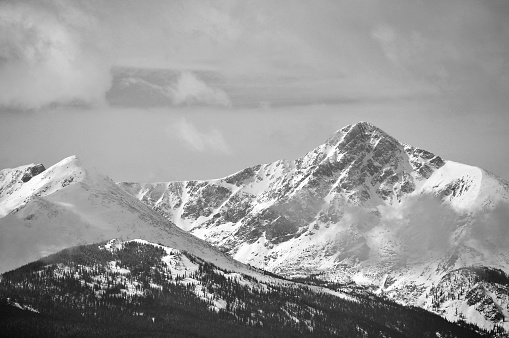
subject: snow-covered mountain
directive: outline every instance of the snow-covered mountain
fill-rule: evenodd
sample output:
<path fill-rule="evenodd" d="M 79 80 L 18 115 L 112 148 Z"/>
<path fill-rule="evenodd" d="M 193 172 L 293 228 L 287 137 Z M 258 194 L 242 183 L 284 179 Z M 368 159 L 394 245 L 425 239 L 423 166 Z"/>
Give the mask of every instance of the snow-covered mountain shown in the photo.
<path fill-rule="evenodd" d="M 4 272 L 65 248 L 72 246 L 103 241 L 112 238 L 127 239 L 142 238 L 190 252 L 226 269 L 244 271 L 249 269 L 220 252 L 207 243 L 180 229 L 163 217 L 118 187 L 112 180 L 90 168 L 82 165 L 77 157 L 71 156 L 45 170 L 41 165 L 30 165 L 12 169 L 5 169 L 0 172 L 0 272 Z"/>
<path fill-rule="evenodd" d="M 504 318 L 508 308 L 507 297 L 496 297 L 492 291 L 484 293 L 500 310 L 500 315 L 495 316 L 483 306 L 464 297 L 461 302 L 431 302 L 429 295 L 450 284 L 443 281 L 449 276 L 462 275 L 465 267 L 509 270 L 509 183 L 480 168 L 444 160 L 428 151 L 403 144 L 371 124 L 362 122 L 342 128 L 324 143 L 302 157 L 292 161 L 282 160 L 273 163 L 251 167 L 224 178 L 205 181 L 150 183 L 118 183 L 121 187 L 180 227 L 218 247 L 239 261 L 290 277 L 314 275 L 321 279 L 345 283 L 354 282 L 406 304 L 415 304 L 455 319 L 466 318 L 487 327 L 497 324 L 509 327 Z M 471 282 L 472 290 L 462 290 L 465 295 L 479 286 Z"/>
<path fill-rule="evenodd" d="M 259 276 L 259 273 L 232 259 L 290 277 L 309 277 L 339 283 L 354 283 L 405 304 L 417 305 L 436 312 L 451 320 L 466 319 L 490 329 L 496 324 L 508 328 L 509 302 L 506 273 L 509 265 L 509 183 L 479 168 L 445 160 L 427 151 L 402 144 L 370 123 L 358 123 L 341 129 L 322 145 L 294 161 L 281 161 L 249 168 L 224 178 L 215 180 L 142 184 L 113 182 L 93 169 L 82 165 L 76 157 L 69 157 L 49 168 L 34 164 L 0 171 L 0 272 L 6 271 L 67 247 L 118 238 L 122 240 L 141 238 L 191 253 L 224 269 Z M 210 245 L 190 234 L 206 240 Z"/>

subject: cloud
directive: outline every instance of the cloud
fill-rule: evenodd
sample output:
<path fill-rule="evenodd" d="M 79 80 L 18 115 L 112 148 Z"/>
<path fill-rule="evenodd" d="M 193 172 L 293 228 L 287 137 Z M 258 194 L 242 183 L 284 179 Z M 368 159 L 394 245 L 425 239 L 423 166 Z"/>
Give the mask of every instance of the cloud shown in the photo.
<path fill-rule="evenodd" d="M 395 45 L 397 38 L 396 34 L 393 28 L 386 25 L 382 25 L 377 27 L 371 32 L 371 36 L 380 43 L 384 51 L 386 57 L 393 62 L 397 64 L 399 57 L 398 53 L 396 53 L 394 44 Z"/>
<path fill-rule="evenodd" d="M 19 2 L 1 2 L 0 7 L 0 106 L 16 107 L 23 109 L 33 109 L 53 103 L 71 103 L 75 101 L 90 103 L 100 102 L 110 85 L 110 64 L 103 54 L 98 51 L 96 44 L 90 45 L 95 36 L 95 22 L 94 18 L 74 7 L 67 6 L 63 3 L 55 3 L 47 7 Z"/>
<path fill-rule="evenodd" d="M 509 239 L 509 204 L 501 202 L 498 202 L 490 212 L 484 215 L 473 224 L 472 229 L 472 237 L 481 242 L 486 241 L 494 243 L 498 246 L 507 246 Z"/>
<path fill-rule="evenodd" d="M 0 3 L 0 104 L 35 108 L 55 102 L 64 103 L 79 100 L 93 103 L 101 100 L 111 83 L 110 70 L 112 65 L 118 66 L 171 69 L 182 73 L 177 84 L 170 88 L 169 95 L 179 105 L 230 105 L 258 107 L 261 101 L 276 107 L 285 105 L 369 103 L 373 101 L 442 98 L 443 92 L 466 93 L 460 97 L 452 94 L 450 99 L 465 103 L 467 107 L 485 102 L 500 111 L 505 111 L 509 81 L 507 66 L 509 24 L 506 19 L 509 6 L 492 2 L 452 1 L 413 1 L 403 4 L 399 1 L 340 2 L 324 1 L 311 5 L 306 1 L 212 1 L 154 0 L 143 2 L 130 0 L 86 1 L 40 0 L 5 0 Z M 205 77 L 198 78 L 201 70 L 219 74 L 226 84 L 218 89 Z"/>
<path fill-rule="evenodd" d="M 218 88 L 213 88 L 208 85 L 191 72 L 182 72 L 177 81 L 176 85 L 172 88 L 168 89 L 173 101 L 174 105 L 186 105 L 199 104 L 210 105 L 231 106 L 231 102 L 227 94 L 222 90 Z"/>
<path fill-rule="evenodd" d="M 453 46 L 444 44 L 443 42 L 426 37 L 420 31 L 414 30 L 402 32 L 386 24 L 378 26 L 371 31 L 372 38 L 379 43 L 386 58 L 395 66 L 418 79 L 422 79 L 443 88 L 449 77 L 449 73 L 445 65 L 444 60 L 453 60 L 458 58 L 457 52 Z"/>
<path fill-rule="evenodd" d="M 221 152 L 229 155 L 232 151 L 230 147 L 225 140 L 222 134 L 219 130 L 213 128 L 206 132 L 199 131 L 193 124 L 189 123 L 186 119 L 183 119 L 178 122 L 173 130 L 178 138 L 186 143 L 192 149 L 199 152 L 203 152 L 210 150 Z"/>
<path fill-rule="evenodd" d="M 401 203 L 387 206 L 379 206 L 378 209 L 381 215 L 381 223 L 393 230 L 397 234 L 406 253 L 413 257 L 423 255 L 430 249 L 446 250 L 449 246 L 449 241 L 453 232 L 459 215 L 450 207 L 434 196 L 418 195 L 414 196 L 410 195 L 403 198 Z"/>
<path fill-rule="evenodd" d="M 110 104 L 115 105 L 144 107 L 157 106 L 199 106 L 230 107 L 232 103 L 227 93 L 222 89 L 223 79 L 214 72 L 202 72 L 180 71 L 172 69 L 146 69 L 117 67 L 112 70 L 113 78 L 113 84 L 106 97 Z"/>

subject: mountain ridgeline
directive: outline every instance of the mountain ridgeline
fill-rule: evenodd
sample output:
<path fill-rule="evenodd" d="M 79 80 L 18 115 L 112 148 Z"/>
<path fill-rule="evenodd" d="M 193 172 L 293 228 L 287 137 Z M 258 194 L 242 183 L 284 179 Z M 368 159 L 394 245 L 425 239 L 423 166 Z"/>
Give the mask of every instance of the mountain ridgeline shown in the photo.
<path fill-rule="evenodd" d="M 479 266 L 507 271 L 509 266 L 509 229 L 506 222 L 509 217 L 509 183 L 480 168 L 445 160 L 425 150 L 401 143 L 372 124 L 362 122 L 341 128 L 323 144 L 293 161 L 283 160 L 247 168 L 225 178 L 201 181 L 146 183 L 117 183 L 125 190 L 181 228 L 212 244 L 239 261 L 291 278 L 313 275 L 324 281 L 358 284 L 405 304 L 420 306 L 441 314 L 452 320 L 475 317 L 475 322 L 488 328 L 498 325 L 509 327 L 503 318 L 508 318 L 509 311 L 506 297 L 491 296 L 491 301 L 500 309 L 498 316 L 493 317 L 479 304 L 465 301 L 452 306 L 450 302 L 432 303 L 427 296 L 441 285 L 441 278 L 458 269 Z"/>
<path fill-rule="evenodd" d="M 427 151 L 403 144 L 373 125 L 363 122 L 341 128 L 323 144 L 299 158 L 254 166 L 221 179 L 162 183 L 117 183 L 71 156 L 46 169 L 38 163 L 0 171 L 0 310 L 2 331 L 18 336 L 33 330 L 46 336 L 143 335 L 208 336 L 212 335 L 253 336 L 413 336 L 448 337 L 491 334 L 504 337 L 509 329 L 509 183 L 480 168 L 449 161 Z"/>

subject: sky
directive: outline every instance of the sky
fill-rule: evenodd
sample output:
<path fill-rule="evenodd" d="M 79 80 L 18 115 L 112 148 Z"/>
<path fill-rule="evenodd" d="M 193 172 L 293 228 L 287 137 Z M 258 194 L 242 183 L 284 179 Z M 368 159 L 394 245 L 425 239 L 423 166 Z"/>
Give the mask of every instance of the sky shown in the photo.
<path fill-rule="evenodd" d="M 360 121 L 371 122 L 402 142 L 428 150 L 447 159 L 478 166 L 509 180 L 509 1 L 440 1 L 376 0 L 356 1 L 144 1 L 2 0 L 0 4 L 0 169 L 41 162 L 47 167 L 70 155 L 77 155 L 87 165 L 95 167 L 115 180 L 144 182 L 219 178 L 256 164 L 300 157 L 320 144 L 339 128 Z"/>

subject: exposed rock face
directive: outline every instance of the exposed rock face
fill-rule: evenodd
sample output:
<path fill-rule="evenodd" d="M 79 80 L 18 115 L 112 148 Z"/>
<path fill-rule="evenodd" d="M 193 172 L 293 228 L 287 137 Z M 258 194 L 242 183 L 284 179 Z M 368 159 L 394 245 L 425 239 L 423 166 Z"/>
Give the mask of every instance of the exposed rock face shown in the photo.
<path fill-rule="evenodd" d="M 376 205 L 397 203 L 405 195 L 414 191 L 417 183 L 429 177 L 434 170 L 443 166 L 444 162 L 441 158 L 423 150 L 403 145 L 370 123 L 360 123 L 342 128 L 324 144 L 294 161 L 283 160 L 268 164 L 251 167 L 223 179 L 207 181 L 174 182 L 151 184 L 119 183 L 123 188 L 183 228 L 196 234 L 204 232 L 205 238 L 229 251 L 233 256 L 241 243 L 251 244 L 263 237 L 269 245 L 282 243 L 321 227 L 328 227 L 337 223 L 344 216 L 344 206 L 360 206 L 368 210 L 370 220 L 376 220 L 380 218 Z M 213 239 L 206 234 L 206 229 L 213 230 L 226 224 L 230 224 L 229 229 L 222 229 L 220 238 Z"/>
<path fill-rule="evenodd" d="M 431 290 L 431 308 L 448 319 L 454 321 L 460 319 L 466 319 L 472 316 L 472 312 L 476 314 L 478 318 L 478 322 L 488 326 L 492 323 L 503 323 L 508 321 L 509 309 L 509 278 L 506 273 L 499 269 L 484 267 L 469 267 L 451 271 L 441 278 L 439 282 Z"/>
<path fill-rule="evenodd" d="M 182 228 L 218 247 L 240 261 L 288 276 L 317 275 L 323 279 L 341 282 L 357 282 L 404 303 L 432 307 L 420 301 L 442 277 L 453 270 L 474 265 L 509 268 L 509 232 L 506 221 L 509 217 L 509 184 L 482 169 L 444 160 L 428 151 L 403 144 L 371 124 L 362 122 L 341 129 L 324 143 L 302 157 L 292 161 L 282 160 L 245 169 L 235 174 L 217 180 L 158 183 L 151 184 L 119 183 L 120 186 Z"/>
<path fill-rule="evenodd" d="M 5 198 L 10 195 L 21 187 L 23 183 L 27 182 L 35 176 L 43 172 L 45 169 L 44 165 L 40 164 L 32 164 L 28 165 L 22 166 L 12 169 L 6 169 L 0 170 L 0 199 Z"/>
<path fill-rule="evenodd" d="M 25 183 L 27 182 L 33 177 L 41 173 L 45 170 L 45 168 L 42 164 L 38 164 L 28 168 L 21 178 L 21 181 Z"/>

